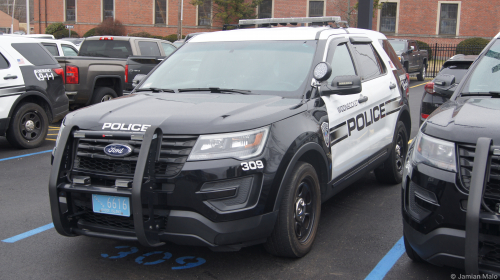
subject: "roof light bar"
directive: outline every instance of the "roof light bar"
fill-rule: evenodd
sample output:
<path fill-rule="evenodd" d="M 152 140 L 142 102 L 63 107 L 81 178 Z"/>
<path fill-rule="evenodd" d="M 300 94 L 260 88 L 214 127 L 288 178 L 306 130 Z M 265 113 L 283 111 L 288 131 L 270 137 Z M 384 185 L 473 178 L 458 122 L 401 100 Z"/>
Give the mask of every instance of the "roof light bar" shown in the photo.
<path fill-rule="evenodd" d="M 256 19 L 251 19 L 239 20 L 239 25 L 278 25 L 276 24 L 285 25 L 290 24 L 295 25 L 299 23 L 316 23 L 337 22 L 341 22 L 341 16 L 328 16 L 326 17 L 309 17 L 287 18 L 278 18 Z"/>

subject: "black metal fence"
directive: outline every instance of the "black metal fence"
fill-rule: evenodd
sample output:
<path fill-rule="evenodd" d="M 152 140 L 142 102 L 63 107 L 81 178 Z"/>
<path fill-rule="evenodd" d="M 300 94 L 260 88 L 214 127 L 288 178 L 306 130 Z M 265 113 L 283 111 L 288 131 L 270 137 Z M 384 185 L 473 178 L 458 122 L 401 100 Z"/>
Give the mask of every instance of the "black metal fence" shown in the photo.
<path fill-rule="evenodd" d="M 457 54 L 476 55 L 480 53 L 485 46 L 461 46 L 449 44 L 436 44 L 438 43 L 425 47 L 420 48 L 428 51 L 428 56 L 429 58 L 427 70 L 427 77 L 436 77 L 442 66 L 448 59 Z"/>

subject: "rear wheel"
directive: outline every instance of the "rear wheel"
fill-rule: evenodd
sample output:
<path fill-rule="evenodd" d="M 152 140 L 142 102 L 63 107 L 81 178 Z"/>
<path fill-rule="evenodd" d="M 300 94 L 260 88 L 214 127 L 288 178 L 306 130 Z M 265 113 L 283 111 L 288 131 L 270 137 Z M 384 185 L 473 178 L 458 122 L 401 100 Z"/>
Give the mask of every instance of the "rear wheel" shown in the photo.
<path fill-rule="evenodd" d="M 96 88 L 93 94 L 92 103 L 93 104 L 109 101 L 110 100 L 117 97 L 117 95 L 115 91 L 111 88 L 105 87 L 98 87 L 100 88 Z"/>
<path fill-rule="evenodd" d="M 298 162 L 294 169 L 293 175 L 285 186 L 286 190 L 281 202 L 279 214 L 272 234 L 265 245 L 266 250 L 271 254 L 279 256 L 297 258 L 304 256 L 311 250 L 317 231 L 321 208 L 321 202 L 319 181 L 315 170 L 312 165 L 304 162 Z"/>
<path fill-rule="evenodd" d="M 20 148 L 35 148 L 40 146 L 43 142 L 47 134 L 48 128 L 48 118 L 46 113 L 42 107 L 34 103 L 23 103 L 15 111 L 11 120 L 7 134 L 7 139 L 11 145 Z"/>
<path fill-rule="evenodd" d="M 377 180 L 382 183 L 393 184 L 401 183 L 403 174 L 403 169 L 406 155 L 408 147 L 408 138 L 405 126 L 402 121 L 398 121 L 393 139 L 393 143 L 390 152 L 389 158 L 385 161 L 383 165 L 375 169 L 374 173 Z"/>
<path fill-rule="evenodd" d="M 417 74 L 417 80 L 420 81 L 424 81 L 426 76 L 426 69 L 427 67 L 424 63 L 422 67 L 420 70 L 419 74 Z"/>

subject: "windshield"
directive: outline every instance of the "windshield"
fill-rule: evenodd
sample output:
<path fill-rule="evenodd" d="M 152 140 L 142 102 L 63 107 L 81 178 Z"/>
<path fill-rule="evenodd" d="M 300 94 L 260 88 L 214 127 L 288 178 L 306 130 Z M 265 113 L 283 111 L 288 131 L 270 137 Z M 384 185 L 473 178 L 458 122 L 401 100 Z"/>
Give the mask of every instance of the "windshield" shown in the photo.
<path fill-rule="evenodd" d="M 395 52 L 403 52 L 405 48 L 405 43 L 404 41 L 388 40 L 389 42 L 392 46 Z"/>
<path fill-rule="evenodd" d="M 153 88 L 177 90 L 181 89 L 214 88 L 235 89 L 251 91 L 252 94 L 261 94 L 278 95 L 286 97 L 301 97 L 307 76 L 311 69 L 317 41 L 240 41 L 238 42 L 217 42 L 187 43 L 159 66 L 142 85 L 141 89 Z"/>
<path fill-rule="evenodd" d="M 462 93 L 479 93 L 500 92 L 500 40 L 497 40 L 480 60 L 477 65 L 463 89 Z"/>

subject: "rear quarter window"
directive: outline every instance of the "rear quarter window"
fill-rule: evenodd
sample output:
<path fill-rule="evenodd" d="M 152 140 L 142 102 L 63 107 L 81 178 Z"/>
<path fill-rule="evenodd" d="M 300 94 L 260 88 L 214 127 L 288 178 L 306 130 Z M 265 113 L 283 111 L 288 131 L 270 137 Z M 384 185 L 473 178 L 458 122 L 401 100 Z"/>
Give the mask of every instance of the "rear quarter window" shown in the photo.
<path fill-rule="evenodd" d="M 59 64 L 53 57 L 41 44 L 37 43 L 12 43 L 12 47 L 31 63 L 36 66 L 49 65 Z"/>

